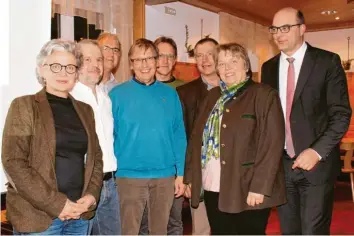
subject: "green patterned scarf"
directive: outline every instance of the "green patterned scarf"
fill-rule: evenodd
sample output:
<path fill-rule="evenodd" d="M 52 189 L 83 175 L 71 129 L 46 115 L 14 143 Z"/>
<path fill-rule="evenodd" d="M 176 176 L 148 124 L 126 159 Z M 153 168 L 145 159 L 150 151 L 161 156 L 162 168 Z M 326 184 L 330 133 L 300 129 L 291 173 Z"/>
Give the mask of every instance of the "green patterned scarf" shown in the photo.
<path fill-rule="evenodd" d="M 224 109 L 225 103 L 231 99 L 241 87 L 243 87 L 247 81 L 246 79 L 245 81 L 227 88 L 226 84 L 222 81 L 220 81 L 221 97 L 218 99 L 211 112 L 204 128 L 203 135 L 202 160 L 201 159 L 203 169 L 206 165 L 211 158 L 218 159 L 220 158 L 220 133 L 221 119 Z"/>

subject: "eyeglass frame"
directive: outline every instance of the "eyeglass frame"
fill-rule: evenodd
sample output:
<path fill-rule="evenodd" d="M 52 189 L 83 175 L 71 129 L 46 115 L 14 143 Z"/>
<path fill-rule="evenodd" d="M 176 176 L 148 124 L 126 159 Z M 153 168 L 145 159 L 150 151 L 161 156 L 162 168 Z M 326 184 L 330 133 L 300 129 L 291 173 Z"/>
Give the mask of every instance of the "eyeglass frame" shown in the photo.
<path fill-rule="evenodd" d="M 111 52 L 112 51 L 113 54 L 119 54 L 121 52 L 120 48 L 115 48 L 117 47 L 113 48 L 112 48 L 106 45 L 103 45 L 102 48 L 103 51 L 107 51 L 108 48 Z"/>
<path fill-rule="evenodd" d="M 64 65 L 66 66 L 59 64 L 61 63 L 55 63 L 49 64 L 46 63 L 42 65 L 45 66 L 49 66 L 49 67 L 52 72 L 56 74 L 61 72 L 64 66 L 65 70 L 65 72 L 69 74 L 73 74 L 77 72 L 78 68 L 78 66 L 72 64 Z M 69 66 L 73 66 L 75 67 L 75 71 L 71 73 L 67 71 L 67 67 Z M 60 70 L 58 71 L 54 71 L 52 68 L 53 65 L 60 65 Z"/>
<path fill-rule="evenodd" d="M 176 58 L 176 56 L 172 54 L 159 54 L 158 57 L 158 59 L 163 58 L 161 59 L 165 58 L 169 61 L 175 60 Z"/>
<path fill-rule="evenodd" d="M 142 65 L 143 61 L 144 61 L 148 64 L 153 64 L 151 63 L 155 61 L 156 63 L 156 58 L 157 60 L 158 56 L 150 56 L 152 57 L 140 58 L 133 58 L 135 59 L 131 58 L 130 60 L 134 65 L 138 66 Z M 150 60 L 151 60 L 151 62 L 147 61 Z M 153 59 L 155 60 L 152 60 Z"/>
<path fill-rule="evenodd" d="M 225 71 L 227 66 L 230 67 L 234 68 L 239 62 L 238 60 L 242 60 L 244 64 L 245 65 L 246 65 L 246 61 L 245 63 L 244 59 L 240 58 L 237 60 L 234 59 L 237 57 L 232 57 L 232 60 L 230 60 L 226 62 L 219 63 L 215 66 L 220 70 L 221 67 L 221 69 L 225 69 Z M 220 64 L 225 64 L 223 65 Z"/>
<path fill-rule="evenodd" d="M 290 32 L 291 28 L 295 26 L 299 26 L 303 25 L 303 23 L 300 23 L 291 25 L 288 24 L 277 27 L 275 26 L 271 26 L 268 28 L 269 32 L 269 33 L 274 34 L 278 33 L 279 29 L 281 33 L 286 33 Z M 281 30 L 282 27 L 287 27 L 288 30 L 284 31 Z M 271 32 L 272 29 L 276 29 L 276 32 L 272 33 L 274 32 Z"/>
<path fill-rule="evenodd" d="M 206 56 L 209 60 L 209 58 L 213 58 L 214 56 L 214 54 L 211 50 L 210 52 L 204 53 L 199 53 L 195 55 L 195 59 L 198 61 L 200 61 Z"/>

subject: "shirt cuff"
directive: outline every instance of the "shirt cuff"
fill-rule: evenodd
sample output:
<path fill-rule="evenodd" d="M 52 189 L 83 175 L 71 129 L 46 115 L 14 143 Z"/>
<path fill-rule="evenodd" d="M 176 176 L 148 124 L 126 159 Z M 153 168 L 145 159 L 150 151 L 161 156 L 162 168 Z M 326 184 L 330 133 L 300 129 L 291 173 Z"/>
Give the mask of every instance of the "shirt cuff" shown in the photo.
<path fill-rule="evenodd" d="M 318 152 L 313 149 L 312 149 L 317 155 L 320 161 L 322 158 L 318 153 Z"/>

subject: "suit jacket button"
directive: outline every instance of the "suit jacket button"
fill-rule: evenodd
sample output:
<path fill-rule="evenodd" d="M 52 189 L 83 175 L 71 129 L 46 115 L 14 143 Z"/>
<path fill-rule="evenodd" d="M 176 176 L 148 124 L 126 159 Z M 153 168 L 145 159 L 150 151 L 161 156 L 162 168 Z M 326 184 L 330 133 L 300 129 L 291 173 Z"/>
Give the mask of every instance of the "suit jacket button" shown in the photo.
<path fill-rule="evenodd" d="M 229 113 L 231 111 L 228 109 L 226 109 L 226 112 Z"/>
<path fill-rule="evenodd" d="M 221 144 L 221 147 L 225 147 L 225 144 Z"/>
<path fill-rule="evenodd" d="M 225 128 L 227 127 L 226 124 L 223 124 L 222 127 Z"/>
<path fill-rule="evenodd" d="M 220 162 L 224 165 L 227 163 L 224 161 Z"/>

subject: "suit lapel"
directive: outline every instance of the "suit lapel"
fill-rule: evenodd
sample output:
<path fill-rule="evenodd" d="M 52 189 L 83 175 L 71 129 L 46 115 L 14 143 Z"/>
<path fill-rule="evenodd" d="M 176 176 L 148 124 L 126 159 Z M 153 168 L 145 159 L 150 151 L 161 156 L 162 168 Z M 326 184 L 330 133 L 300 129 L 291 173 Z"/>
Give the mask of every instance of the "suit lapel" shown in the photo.
<path fill-rule="evenodd" d="M 45 87 L 42 90 L 35 95 L 35 99 L 37 103 L 39 112 L 39 117 L 40 115 L 45 131 L 46 139 L 48 143 L 47 143 L 50 150 L 52 160 L 55 161 L 56 143 L 56 135 L 55 131 L 54 120 L 51 108 L 47 99 Z"/>
<path fill-rule="evenodd" d="M 280 53 L 279 56 L 278 54 L 274 60 L 273 65 L 271 67 L 271 71 L 269 73 L 269 77 L 268 75 L 269 81 L 269 85 L 278 91 L 279 91 L 279 73 Z"/>
<path fill-rule="evenodd" d="M 198 83 L 196 87 L 199 89 L 195 90 L 198 92 L 195 94 L 196 100 L 195 98 L 195 103 L 194 107 L 196 108 L 198 108 L 203 99 L 203 98 L 205 91 L 203 90 L 207 90 L 207 86 L 203 81 L 201 77 L 198 78 Z M 197 111 L 199 109 L 196 109 L 196 110 Z"/>
<path fill-rule="evenodd" d="M 300 96 L 303 89 L 306 83 L 309 78 L 314 67 L 315 61 L 315 54 L 310 45 L 308 43 L 308 47 L 305 54 L 301 67 L 295 91 L 293 100 L 293 104 L 297 101 Z"/>
<path fill-rule="evenodd" d="M 92 132 L 89 131 L 93 128 L 89 125 L 89 121 L 88 117 L 92 114 L 86 114 L 85 112 L 75 99 L 70 95 L 69 95 L 72 101 L 74 107 L 86 131 L 86 133 L 88 137 L 88 150 L 86 154 L 85 173 L 85 181 L 83 191 L 83 193 L 85 193 L 87 188 L 92 174 L 94 163 L 93 157 L 95 153 L 94 154 L 93 147 L 94 149 L 93 144 L 94 137 L 91 136 Z"/>

